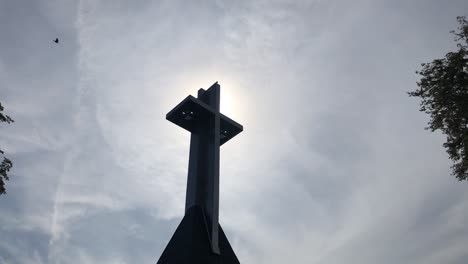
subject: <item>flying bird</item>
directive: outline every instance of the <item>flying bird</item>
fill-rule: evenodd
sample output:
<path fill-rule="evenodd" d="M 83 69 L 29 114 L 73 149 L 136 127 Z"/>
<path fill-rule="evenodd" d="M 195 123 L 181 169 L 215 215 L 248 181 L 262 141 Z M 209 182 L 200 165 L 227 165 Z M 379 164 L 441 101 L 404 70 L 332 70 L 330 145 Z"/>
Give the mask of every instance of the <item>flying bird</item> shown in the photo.
<path fill-rule="evenodd" d="M 54 40 L 52 40 L 56 43 L 59 43 L 59 39 L 57 38 Z"/>

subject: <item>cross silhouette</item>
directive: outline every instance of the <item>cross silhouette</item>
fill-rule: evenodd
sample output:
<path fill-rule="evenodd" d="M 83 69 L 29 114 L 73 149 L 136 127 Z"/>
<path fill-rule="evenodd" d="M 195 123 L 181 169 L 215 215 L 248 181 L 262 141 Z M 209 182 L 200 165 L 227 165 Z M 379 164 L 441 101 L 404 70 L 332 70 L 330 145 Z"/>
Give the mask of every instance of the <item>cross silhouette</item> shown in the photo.
<path fill-rule="evenodd" d="M 244 129 L 241 125 L 220 113 L 220 86 L 216 81 L 208 90 L 200 89 L 197 98 L 190 96 L 187 97 L 166 115 L 166 119 L 191 132 L 188 175 L 185 212 L 189 211 L 192 207 L 197 206 L 201 207 L 205 218 L 208 233 L 212 252 L 220 255 L 219 238 L 219 164 L 220 146 L 228 141 Z"/>

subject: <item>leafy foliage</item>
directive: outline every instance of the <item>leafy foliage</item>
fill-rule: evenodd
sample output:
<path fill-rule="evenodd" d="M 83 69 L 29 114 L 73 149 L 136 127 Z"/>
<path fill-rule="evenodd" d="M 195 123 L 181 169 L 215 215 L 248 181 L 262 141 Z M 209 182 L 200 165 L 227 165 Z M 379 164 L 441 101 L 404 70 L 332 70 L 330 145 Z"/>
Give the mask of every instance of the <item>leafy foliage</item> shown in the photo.
<path fill-rule="evenodd" d="M 5 157 L 4 158 L 1 164 L 0 165 L 0 195 L 6 193 L 5 185 L 5 181 L 9 180 L 9 178 L 7 174 L 12 167 L 12 161 Z M 2 153 L 3 155 L 3 151 L 0 151 Z"/>
<path fill-rule="evenodd" d="M 0 102 L 0 122 L 5 122 L 10 123 L 15 121 L 10 117 L 7 115 L 5 115 L 1 112 L 5 109 L 4 108 Z"/>
<path fill-rule="evenodd" d="M 450 31 L 455 35 L 458 51 L 446 53 L 445 58 L 440 59 L 436 59 L 429 63 L 423 63 L 420 71 L 415 72 L 422 76 L 417 84 L 419 88 L 412 92 L 408 92 L 409 96 L 417 97 L 421 97 L 420 110 L 430 115 L 431 119 L 428 124 L 430 126 L 426 128 L 432 131 L 439 130 L 447 136 L 447 140 L 443 145 L 453 162 L 452 169 L 452 174 L 459 180 L 468 180 L 468 23 L 465 16 L 456 17 L 460 25 L 457 31 Z"/>
<path fill-rule="evenodd" d="M 8 158 L 4 157 L 2 162 L 0 164 L 0 195 L 5 194 L 6 192 L 5 185 L 5 181 L 9 180 L 8 174 L 7 174 L 10 170 L 12 168 L 13 164 Z M 2 122 L 11 123 L 15 121 L 10 117 L 8 115 L 4 115 L 2 112 L 4 109 L 0 102 L 0 122 Z M 1 150 L 0 149 L 0 154 L 4 154 L 5 153 Z"/>

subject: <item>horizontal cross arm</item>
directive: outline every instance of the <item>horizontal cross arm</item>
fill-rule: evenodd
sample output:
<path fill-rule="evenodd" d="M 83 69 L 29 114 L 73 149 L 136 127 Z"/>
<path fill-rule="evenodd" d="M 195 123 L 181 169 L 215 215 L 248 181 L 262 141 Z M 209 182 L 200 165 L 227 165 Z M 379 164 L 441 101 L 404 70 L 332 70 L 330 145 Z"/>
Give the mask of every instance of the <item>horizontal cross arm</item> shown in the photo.
<path fill-rule="evenodd" d="M 224 115 L 220 113 L 220 120 L 221 118 L 220 127 L 220 145 L 224 144 L 226 142 L 238 134 L 243 131 L 243 126 L 231 119 Z"/>
<path fill-rule="evenodd" d="M 204 103 L 190 95 L 175 107 L 166 115 L 166 119 L 183 128 L 193 133 L 196 122 L 202 118 L 208 118 L 215 115 L 215 111 L 210 107 Z"/>
<path fill-rule="evenodd" d="M 214 109 L 206 104 L 200 100 L 191 96 L 189 96 L 180 103 L 175 107 L 166 115 L 166 119 L 190 132 L 194 132 L 194 130 L 198 120 L 206 118 L 214 118 L 217 113 Z M 225 143 L 239 133 L 243 131 L 243 127 L 239 124 L 231 119 L 220 113 L 220 145 Z"/>

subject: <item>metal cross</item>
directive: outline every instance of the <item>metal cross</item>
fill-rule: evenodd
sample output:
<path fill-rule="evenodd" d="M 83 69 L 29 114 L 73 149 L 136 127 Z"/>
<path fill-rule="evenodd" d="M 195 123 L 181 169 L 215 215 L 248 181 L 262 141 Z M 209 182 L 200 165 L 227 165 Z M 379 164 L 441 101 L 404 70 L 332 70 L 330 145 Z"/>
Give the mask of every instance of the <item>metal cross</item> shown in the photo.
<path fill-rule="evenodd" d="M 185 212 L 193 206 L 200 206 L 204 211 L 212 252 L 220 255 L 219 242 L 218 222 L 219 212 L 219 164 L 220 146 L 225 143 L 243 130 L 241 125 L 220 113 L 220 86 L 216 81 L 208 90 L 200 89 L 198 92 L 198 99 L 191 96 L 187 97 L 166 115 L 166 119 L 191 132 L 190 150 Z"/>

